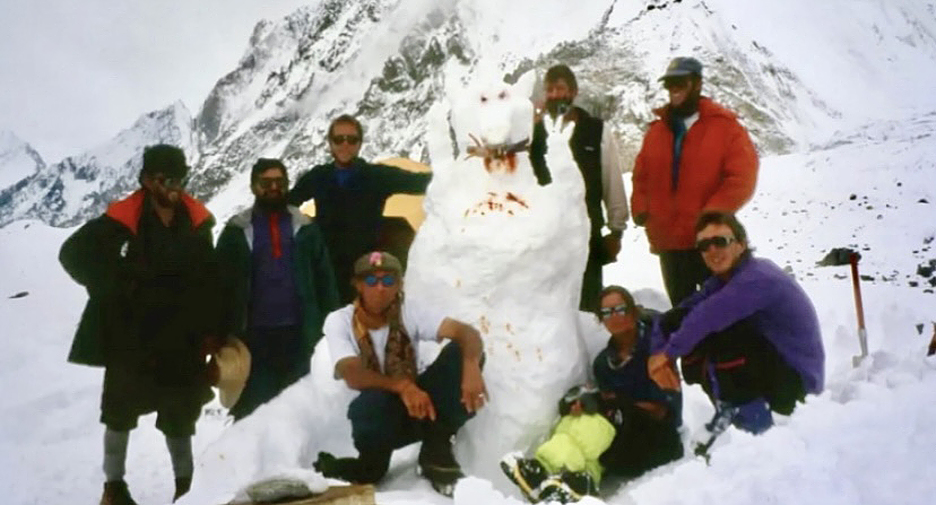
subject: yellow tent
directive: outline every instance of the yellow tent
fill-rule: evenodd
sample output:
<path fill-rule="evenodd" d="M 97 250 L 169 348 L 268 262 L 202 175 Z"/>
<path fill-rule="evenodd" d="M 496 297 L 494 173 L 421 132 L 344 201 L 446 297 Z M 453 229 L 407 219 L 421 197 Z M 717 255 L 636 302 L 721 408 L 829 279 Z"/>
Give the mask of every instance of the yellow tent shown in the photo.
<path fill-rule="evenodd" d="M 398 194 L 392 196 L 387 200 L 384 213 L 385 217 L 404 217 L 414 230 L 418 229 L 425 217 L 422 206 L 423 195 L 412 195 Z M 431 167 L 407 158 L 397 157 L 378 161 L 377 163 L 397 167 L 414 172 L 431 172 Z M 311 200 L 302 205 L 301 210 L 309 216 L 315 216 L 315 202 Z"/>

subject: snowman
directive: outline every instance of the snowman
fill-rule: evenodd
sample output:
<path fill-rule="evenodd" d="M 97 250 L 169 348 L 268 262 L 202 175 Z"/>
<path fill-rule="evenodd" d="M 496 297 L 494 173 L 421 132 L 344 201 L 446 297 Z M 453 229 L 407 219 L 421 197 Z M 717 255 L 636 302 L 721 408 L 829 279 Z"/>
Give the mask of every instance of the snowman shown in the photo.
<path fill-rule="evenodd" d="M 553 183 L 539 187 L 529 157 L 534 111 L 530 98 L 536 77 L 530 71 L 511 86 L 496 78 L 458 89 L 448 85 L 449 111 L 431 111 L 428 142 L 433 155 L 434 175 L 423 202 L 427 216 L 412 245 L 405 282 L 407 301 L 435 308 L 480 330 L 486 357 L 483 372 L 489 395 L 488 404 L 458 432 L 456 450 L 466 473 L 492 479 L 502 479 L 497 462 L 506 452 L 529 449 L 548 432 L 555 418 L 557 402 L 568 388 L 585 380 L 588 361 L 578 329 L 578 309 L 582 275 L 586 263 L 589 226 L 584 200 L 584 184 L 568 144 L 574 126 L 548 116 L 543 119 L 548 135 L 546 160 Z M 451 129 L 458 144 L 457 156 L 452 159 Z"/>

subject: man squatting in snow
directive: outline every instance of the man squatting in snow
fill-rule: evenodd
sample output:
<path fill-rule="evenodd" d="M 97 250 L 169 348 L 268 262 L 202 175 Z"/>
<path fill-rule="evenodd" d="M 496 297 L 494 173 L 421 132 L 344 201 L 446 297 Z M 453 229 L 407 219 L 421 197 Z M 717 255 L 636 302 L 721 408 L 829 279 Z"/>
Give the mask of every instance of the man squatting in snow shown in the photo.
<path fill-rule="evenodd" d="M 764 431 L 773 425 L 772 411 L 788 416 L 807 393 L 821 393 L 824 379 L 824 353 L 817 314 L 809 298 L 793 278 L 771 261 L 753 256 L 744 227 L 733 214 L 713 212 L 701 215 L 696 225 L 696 246 L 712 275 L 698 291 L 661 317 L 654 327 L 652 353 L 648 364 L 651 377 L 665 390 L 676 391 L 680 385 L 673 361 L 680 359 L 685 381 L 690 384 L 701 384 L 716 408 L 715 416 L 707 428 L 715 434 L 730 424 L 756 434 Z"/>
<path fill-rule="evenodd" d="M 324 331 L 330 350 L 336 378 L 344 379 L 348 386 L 361 392 L 349 405 L 348 416 L 352 425 L 352 437 L 359 456 L 338 458 L 328 453 L 321 452 L 314 467 L 324 475 L 358 483 L 373 483 L 382 478 L 387 471 L 393 450 L 421 440 L 418 463 L 421 472 L 438 492 L 450 496 L 456 482 L 463 475 L 452 451 L 452 436 L 485 404 L 486 392 L 481 372 L 482 344 L 479 332 L 475 328 L 435 312 L 430 308 L 403 301 L 402 266 L 397 258 L 387 252 L 371 252 L 360 257 L 354 264 L 353 285 L 358 294 L 352 303 L 329 314 L 325 320 Z M 418 340 L 440 340 L 444 338 L 452 341 L 443 347 L 436 360 L 420 373 L 417 369 Z"/>
<path fill-rule="evenodd" d="M 157 411 L 156 427 L 165 434 L 175 476 L 175 500 L 189 490 L 193 471 L 191 440 L 202 405 L 212 398 L 204 357 L 217 347 L 220 296 L 211 233 L 214 221 L 207 208 L 183 191 L 183 182 L 189 169 L 182 149 L 162 144 L 145 148 L 139 181 L 142 187 L 125 199 L 111 203 L 104 214 L 81 226 L 62 246 L 59 259 L 68 274 L 90 293 L 69 354 L 69 362 L 105 367 L 100 420 L 106 427 L 104 439 L 104 467 L 105 479 L 102 505 L 135 505 L 123 478 L 129 435 L 140 415 Z"/>

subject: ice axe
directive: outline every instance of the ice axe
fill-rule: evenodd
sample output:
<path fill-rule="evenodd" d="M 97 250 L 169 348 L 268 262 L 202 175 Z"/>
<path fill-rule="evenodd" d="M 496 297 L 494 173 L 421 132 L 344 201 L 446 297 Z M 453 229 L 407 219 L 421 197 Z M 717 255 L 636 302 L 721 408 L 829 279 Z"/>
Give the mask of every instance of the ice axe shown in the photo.
<path fill-rule="evenodd" d="M 857 367 L 863 359 L 868 355 L 867 336 L 865 325 L 863 307 L 860 288 L 860 278 L 858 270 L 858 263 L 861 257 L 860 253 L 848 248 L 833 248 L 821 261 L 816 264 L 820 266 L 837 266 L 849 264 L 851 268 L 853 287 L 858 323 L 858 334 L 860 349 L 860 354 L 852 357 L 853 367 Z"/>

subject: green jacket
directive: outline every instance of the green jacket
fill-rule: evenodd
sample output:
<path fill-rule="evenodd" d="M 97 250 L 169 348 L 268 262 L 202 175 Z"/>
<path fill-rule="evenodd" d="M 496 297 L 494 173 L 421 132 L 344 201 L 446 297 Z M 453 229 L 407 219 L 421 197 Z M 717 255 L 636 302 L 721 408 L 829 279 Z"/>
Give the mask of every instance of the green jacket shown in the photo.
<path fill-rule="evenodd" d="M 183 193 L 178 221 L 179 230 L 172 237 L 172 248 L 185 262 L 170 264 L 171 272 L 150 260 L 144 238 L 138 232 L 143 212 L 151 212 L 145 190 L 138 190 L 127 198 L 110 204 L 105 214 L 86 223 L 64 242 L 59 257 L 61 264 L 73 279 L 87 289 L 89 297 L 77 329 L 68 358 L 70 362 L 94 366 L 106 366 L 118 360 L 125 364 L 157 360 L 173 373 L 197 374 L 204 364 L 199 355 L 205 337 L 216 330 L 219 313 L 216 268 L 211 239 L 212 216 L 200 202 Z M 165 323 L 160 334 L 143 336 L 147 318 L 154 317 L 154 309 Z M 169 277 L 180 288 L 169 292 L 163 286 Z"/>
<path fill-rule="evenodd" d="M 324 241 L 317 225 L 295 207 L 289 205 L 288 209 L 291 215 L 295 249 L 293 253 L 295 282 L 301 302 L 302 314 L 302 333 L 306 351 L 310 357 L 316 343 L 322 337 L 322 325 L 327 314 L 338 307 L 338 297 L 332 268 Z M 216 248 L 220 264 L 226 302 L 223 328 L 227 332 L 243 339 L 249 326 L 249 312 L 251 289 L 252 252 L 253 242 L 252 207 L 231 218 L 219 237 Z"/>

